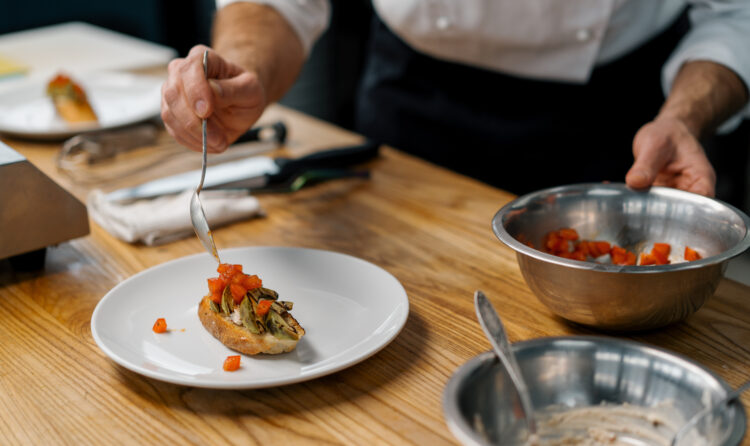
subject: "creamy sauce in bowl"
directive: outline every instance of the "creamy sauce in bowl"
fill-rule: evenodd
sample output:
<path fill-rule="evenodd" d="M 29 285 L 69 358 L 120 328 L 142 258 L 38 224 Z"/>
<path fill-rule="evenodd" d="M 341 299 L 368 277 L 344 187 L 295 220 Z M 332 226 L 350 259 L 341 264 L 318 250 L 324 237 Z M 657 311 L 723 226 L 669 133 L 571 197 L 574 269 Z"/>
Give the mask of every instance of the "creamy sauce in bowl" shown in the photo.
<path fill-rule="evenodd" d="M 536 413 L 537 419 L 538 438 L 528 443 L 531 446 L 632 446 L 637 445 L 660 446 L 669 446 L 674 435 L 686 421 L 670 401 L 650 407 L 645 407 L 626 404 L 609 404 L 572 408 L 552 406 Z M 707 440 L 692 431 L 682 439 L 679 446 L 691 446 L 708 445 Z"/>

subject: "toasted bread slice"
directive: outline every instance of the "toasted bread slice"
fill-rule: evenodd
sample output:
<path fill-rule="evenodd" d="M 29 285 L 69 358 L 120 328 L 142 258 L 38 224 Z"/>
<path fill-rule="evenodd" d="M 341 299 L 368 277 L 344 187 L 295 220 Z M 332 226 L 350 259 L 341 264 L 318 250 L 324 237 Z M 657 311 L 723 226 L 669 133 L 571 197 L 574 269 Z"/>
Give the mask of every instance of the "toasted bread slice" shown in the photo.
<path fill-rule="evenodd" d="M 56 111 L 66 122 L 73 123 L 96 122 L 98 121 L 97 117 L 90 105 L 87 103 L 80 103 L 65 97 L 57 97 L 53 99 Z"/>
<path fill-rule="evenodd" d="M 270 354 L 277 354 L 292 351 L 296 346 L 300 338 L 304 335 L 305 331 L 291 315 L 287 314 L 286 321 L 295 329 L 299 336 L 296 340 L 279 338 L 267 331 L 262 334 L 253 334 L 242 325 L 238 325 L 228 316 L 211 308 L 211 301 L 210 296 L 205 296 L 201 301 L 198 307 L 198 314 L 201 321 L 206 330 L 228 347 L 241 353 L 252 355 L 261 353 Z"/>

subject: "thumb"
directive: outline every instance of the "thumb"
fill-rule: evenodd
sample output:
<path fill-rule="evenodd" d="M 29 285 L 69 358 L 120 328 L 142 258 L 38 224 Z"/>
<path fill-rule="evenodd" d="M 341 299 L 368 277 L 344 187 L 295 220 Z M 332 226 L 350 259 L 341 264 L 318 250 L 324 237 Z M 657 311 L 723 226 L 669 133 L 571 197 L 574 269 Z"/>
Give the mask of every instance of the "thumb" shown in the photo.
<path fill-rule="evenodd" d="M 669 162 L 673 158 L 674 152 L 674 147 L 668 138 L 660 137 L 647 128 L 642 128 L 633 140 L 633 151 L 635 159 L 633 165 L 627 173 L 625 179 L 628 186 L 638 189 L 650 187 L 655 180 L 658 174 Z"/>

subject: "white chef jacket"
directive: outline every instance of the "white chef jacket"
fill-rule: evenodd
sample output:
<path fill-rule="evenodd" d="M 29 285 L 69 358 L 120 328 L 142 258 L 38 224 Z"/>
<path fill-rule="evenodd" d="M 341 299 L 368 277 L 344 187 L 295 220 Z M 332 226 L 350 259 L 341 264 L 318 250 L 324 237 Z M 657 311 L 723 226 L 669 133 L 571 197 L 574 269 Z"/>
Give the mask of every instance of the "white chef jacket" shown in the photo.
<path fill-rule="evenodd" d="M 692 28 L 666 62 L 662 71 L 662 83 L 666 95 L 680 67 L 689 60 L 712 60 L 731 69 L 750 87 L 750 0 L 436 0 L 373 0 L 373 5 L 379 16 L 394 33 L 416 50 L 432 57 L 523 77 L 564 82 L 585 83 L 596 66 L 618 58 L 667 28 L 689 3 L 693 6 L 690 13 Z M 216 0 L 218 8 L 237 1 L 252 1 L 273 6 L 285 17 L 300 37 L 306 53 L 328 25 L 331 10 L 328 0 Z M 728 130 L 736 126 L 743 116 L 750 117 L 750 103 L 743 111 L 726 122 L 721 130 Z"/>

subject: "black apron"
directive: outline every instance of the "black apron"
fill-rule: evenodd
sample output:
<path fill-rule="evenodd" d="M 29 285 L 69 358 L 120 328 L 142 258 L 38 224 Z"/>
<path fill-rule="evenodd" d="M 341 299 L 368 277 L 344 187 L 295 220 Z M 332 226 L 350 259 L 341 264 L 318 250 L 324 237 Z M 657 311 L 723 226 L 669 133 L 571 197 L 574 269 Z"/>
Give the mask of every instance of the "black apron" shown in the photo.
<path fill-rule="evenodd" d="M 625 174 L 633 163 L 632 142 L 637 130 L 656 116 L 664 101 L 661 83 L 661 68 L 689 27 L 688 14 L 682 14 L 670 27 L 638 48 L 612 62 L 596 67 L 586 85 L 532 80 L 436 59 L 413 50 L 376 17 L 373 21 L 369 52 L 358 98 L 356 122 L 357 130 L 369 137 L 516 194 L 522 194 L 547 187 L 591 181 L 624 182 Z"/>

